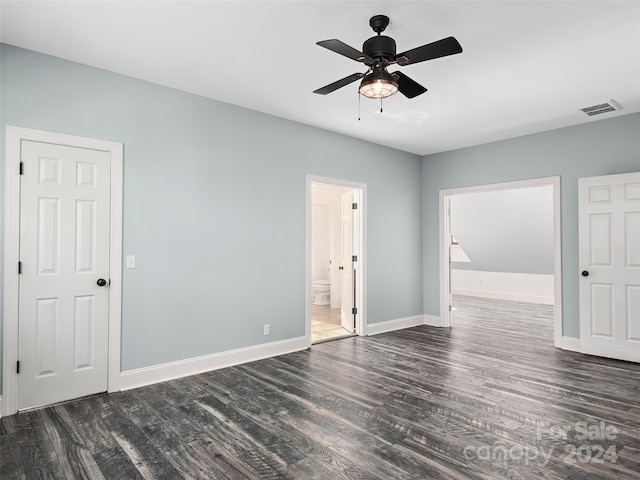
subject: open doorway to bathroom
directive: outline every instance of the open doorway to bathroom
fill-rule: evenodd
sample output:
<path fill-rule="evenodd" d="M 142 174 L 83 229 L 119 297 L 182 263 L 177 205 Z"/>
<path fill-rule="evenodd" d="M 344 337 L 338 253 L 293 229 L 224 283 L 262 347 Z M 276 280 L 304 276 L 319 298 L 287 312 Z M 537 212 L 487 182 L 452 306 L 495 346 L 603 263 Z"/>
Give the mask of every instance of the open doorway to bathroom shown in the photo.
<path fill-rule="evenodd" d="M 364 262 L 362 252 L 361 223 L 363 190 L 339 183 L 329 183 L 327 178 L 325 181 L 314 181 L 309 183 L 310 202 L 308 240 L 308 301 L 310 343 L 314 344 L 361 334 L 361 327 L 359 319 L 363 314 L 361 281 Z"/>

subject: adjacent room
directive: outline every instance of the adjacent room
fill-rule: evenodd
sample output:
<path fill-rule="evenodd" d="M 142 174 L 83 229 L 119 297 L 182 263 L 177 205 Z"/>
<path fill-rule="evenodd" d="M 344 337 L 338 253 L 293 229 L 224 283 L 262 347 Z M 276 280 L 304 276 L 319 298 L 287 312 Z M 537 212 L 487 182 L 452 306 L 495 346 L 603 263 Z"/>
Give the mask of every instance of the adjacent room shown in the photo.
<path fill-rule="evenodd" d="M 549 185 L 524 188 L 509 189 L 503 184 L 501 189 L 494 190 L 489 185 L 486 191 L 451 195 L 449 208 L 451 237 L 451 264 L 450 275 L 453 317 L 460 323 L 477 321 L 477 315 L 486 315 L 491 318 L 497 331 L 502 332 L 515 328 L 547 339 L 549 344 L 553 344 L 554 332 L 554 225 L 553 186 Z M 457 322 L 452 319 L 452 327 Z"/>
<path fill-rule="evenodd" d="M 62 478 L 211 479 L 640 478 L 640 127 L 640 1 L 347 1 L 0 1 L 0 264 L 0 333 L 0 479 Z"/>

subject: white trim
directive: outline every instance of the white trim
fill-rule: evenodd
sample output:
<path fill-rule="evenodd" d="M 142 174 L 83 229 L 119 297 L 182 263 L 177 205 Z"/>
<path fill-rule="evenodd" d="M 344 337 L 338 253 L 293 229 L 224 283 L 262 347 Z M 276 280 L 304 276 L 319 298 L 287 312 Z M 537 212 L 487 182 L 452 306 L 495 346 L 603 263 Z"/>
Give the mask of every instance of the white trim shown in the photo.
<path fill-rule="evenodd" d="M 561 193 L 560 176 L 552 177 L 553 181 L 553 245 L 554 267 L 554 347 L 561 347 L 563 335 L 562 312 L 562 243 L 561 232 L 562 228 L 561 213 Z"/>
<path fill-rule="evenodd" d="M 482 271 L 453 268 L 450 269 L 451 283 L 451 293 L 479 297 L 500 299 L 523 302 L 553 305 L 554 299 L 554 278 L 552 274 L 537 274 Z"/>
<path fill-rule="evenodd" d="M 452 293 L 455 294 L 483 298 L 505 300 L 518 302 L 549 305 L 553 305 L 554 300 L 553 297 L 536 296 L 516 294 L 500 292 L 493 292 L 482 290 L 476 290 L 458 289 L 452 288 Z"/>
<path fill-rule="evenodd" d="M 425 314 L 423 314 L 423 324 L 429 326 L 437 327 L 441 327 L 442 325 L 441 318 L 437 316 Z"/>
<path fill-rule="evenodd" d="M 581 352 L 580 345 L 580 339 L 578 338 L 562 336 L 561 340 L 561 344 L 559 348 L 566 350 L 577 352 Z"/>
<path fill-rule="evenodd" d="M 119 384 L 121 369 L 121 333 L 122 277 L 122 252 L 123 230 L 123 143 L 109 142 L 114 146 L 111 152 L 111 201 L 110 210 L 111 214 L 110 233 L 110 275 L 109 298 L 109 347 L 108 370 L 108 392 L 115 392 L 120 390 Z"/>
<path fill-rule="evenodd" d="M 161 382 L 250 362 L 303 350 L 308 349 L 306 337 L 299 337 L 290 339 L 233 350 L 177 361 L 122 372 L 120 376 L 120 387 L 123 391 Z"/>
<path fill-rule="evenodd" d="M 424 324 L 424 315 L 417 315 L 415 316 L 407 317 L 380 322 L 375 323 L 368 325 L 367 334 L 369 336 L 417 326 Z"/>
<path fill-rule="evenodd" d="M 1 394 L 0 397 L 0 418 L 2 418 L 4 410 L 3 407 L 3 398 Z"/>
<path fill-rule="evenodd" d="M 449 213 L 451 204 L 450 197 L 453 195 L 445 194 L 445 190 L 440 190 L 439 195 L 439 261 L 440 279 L 439 283 L 440 289 L 440 316 L 443 327 L 451 327 L 449 307 L 451 303 L 451 283 L 450 272 L 449 251 L 447 247 L 450 243 L 450 234 L 451 230 Z"/>
<path fill-rule="evenodd" d="M 440 281 L 440 314 L 442 321 L 442 326 L 447 327 L 451 326 L 449 307 L 449 300 L 451 291 L 447 246 L 449 242 L 450 232 L 449 216 L 450 198 L 455 195 L 474 193 L 490 192 L 546 186 L 552 186 L 553 192 L 553 247 L 554 269 L 554 346 L 562 349 L 562 286 L 561 204 L 560 177 L 556 176 L 503 183 L 440 190 L 439 195 L 439 259 Z"/>
<path fill-rule="evenodd" d="M 312 298 L 311 263 L 311 184 L 317 184 L 350 188 L 357 191 L 359 195 L 359 224 L 357 228 L 359 235 L 358 241 L 359 245 L 359 255 L 358 262 L 361 266 L 357 270 L 356 285 L 360 286 L 356 295 L 356 301 L 358 308 L 356 327 L 356 334 L 363 336 L 368 335 L 367 314 L 367 195 L 367 184 L 338 179 L 311 175 L 306 175 L 306 205 L 305 209 L 306 215 L 306 264 L 305 287 L 305 335 L 307 339 L 307 347 L 311 347 L 311 306 L 308 299 Z"/>
<path fill-rule="evenodd" d="M 19 259 L 20 231 L 19 227 L 20 213 L 20 189 L 19 166 L 21 155 L 21 141 L 30 141 L 65 145 L 109 152 L 111 161 L 111 186 L 110 265 L 109 336 L 109 355 L 108 392 L 119 391 L 120 365 L 121 299 L 122 227 L 123 144 L 115 142 L 11 126 L 6 126 L 5 182 L 4 287 L 3 352 L 3 402 L 0 414 L 9 415 L 17 413 L 17 375 L 14 368 L 18 359 L 18 323 L 19 281 L 17 267 Z"/>
<path fill-rule="evenodd" d="M 12 127 L 7 127 L 6 131 L 5 174 L 5 209 L 4 236 L 4 291 L 3 348 L 3 360 L 2 364 L 3 374 L 3 416 L 10 415 L 17 411 L 17 375 L 13 367 L 10 372 L 9 366 L 15 367 L 18 356 L 18 325 L 19 283 L 18 272 L 19 250 L 19 214 L 20 190 L 19 167 L 21 142 L 17 133 L 12 132 Z"/>

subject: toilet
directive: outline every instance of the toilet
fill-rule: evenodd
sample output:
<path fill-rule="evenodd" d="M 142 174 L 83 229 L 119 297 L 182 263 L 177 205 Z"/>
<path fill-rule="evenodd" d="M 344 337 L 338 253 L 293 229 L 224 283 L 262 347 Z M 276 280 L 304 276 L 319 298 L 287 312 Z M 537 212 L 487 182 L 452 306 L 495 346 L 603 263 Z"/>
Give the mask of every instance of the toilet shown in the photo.
<path fill-rule="evenodd" d="M 317 280 L 313 282 L 313 292 L 314 296 L 313 305 L 329 305 L 330 282 L 329 280 Z"/>

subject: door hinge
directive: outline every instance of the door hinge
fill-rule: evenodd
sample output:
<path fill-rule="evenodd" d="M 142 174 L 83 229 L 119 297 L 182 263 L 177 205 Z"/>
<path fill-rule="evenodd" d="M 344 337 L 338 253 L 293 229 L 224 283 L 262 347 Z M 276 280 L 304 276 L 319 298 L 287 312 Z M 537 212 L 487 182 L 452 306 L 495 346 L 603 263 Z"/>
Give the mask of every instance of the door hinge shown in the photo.
<path fill-rule="evenodd" d="M 352 209 L 354 209 L 354 210 L 358 208 L 358 204 L 356 203 L 352 203 Z"/>
<path fill-rule="evenodd" d="M 452 311 L 452 305 L 449 305 L 449 311 Z"/>
<path fill-rule="evenodd" d="M 20 160 L 19 167 L 19 174 L 22 175 L 24 174 L 24 163 L 21 161 Z"/>
<path fill-rule="evenodd" d="M 352 307 L 352 314 L 355 315 L 358 313 L 357 310 L 358 309 L 354 307 L 353 309 Z"/>
<path fill-rule="evenodd" d="M 352 257 L 352 261 L 355 262 L 357 262 L 357 255 L 353 255 Z"/>
<path fill-rule="evenodd" d="M 19 374 L 20 374 L 20 361 L 17 361 L 16 373 Z"/>
<path fill-rule="evenodd" d="M 20 260 L 18 263 L 18 274 L 22 274 L 22 263 Z"/>

